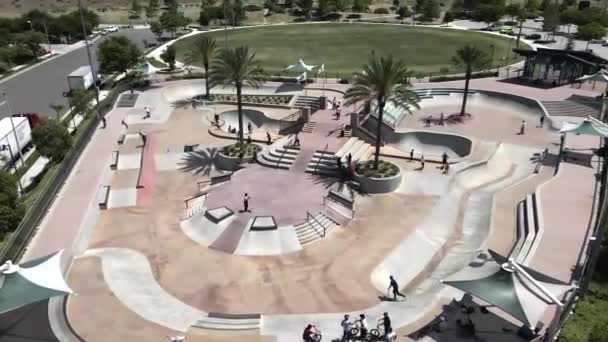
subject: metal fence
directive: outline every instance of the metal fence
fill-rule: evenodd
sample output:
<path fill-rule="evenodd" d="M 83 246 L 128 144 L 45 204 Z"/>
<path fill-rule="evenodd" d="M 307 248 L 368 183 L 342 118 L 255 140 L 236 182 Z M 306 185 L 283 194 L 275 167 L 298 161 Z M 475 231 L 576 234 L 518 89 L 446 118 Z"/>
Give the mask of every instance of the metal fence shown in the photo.
<path fill-rule="evenodd" d="M 96 130 L 100 120 L 96 117 L 92 117 L 91 120 L 86 121 L 86 126 L 78 128 L 84 131 L 78 138 L 68 153 L 61 162 L 54 176 L 45 186 L 32 206 L 28 210 L 17 228 L 12 234 L 9 240 L 5 246 L 0 252 L 0 263 L 4 263 L 7 260 L 18 261 L 24 253 L 28 243 L 42 220 L 53 203 L 56 196 L 85 148 Z M 104 115 L 111 110 L 119 94 L 127 90 L 129 86 L 127 82 L 117 84 L 111 92 L 109 96 L 100 103 L 100 114 Z"/>

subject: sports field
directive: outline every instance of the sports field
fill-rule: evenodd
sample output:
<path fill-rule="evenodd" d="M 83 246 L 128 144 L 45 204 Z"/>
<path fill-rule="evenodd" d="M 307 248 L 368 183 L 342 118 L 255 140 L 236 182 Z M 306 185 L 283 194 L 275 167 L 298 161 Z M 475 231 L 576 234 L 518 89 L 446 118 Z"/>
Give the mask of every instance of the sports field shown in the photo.
<path fill-rule="evenodd" d="M 272 74 L 279 74 L 282 69 L 302 58 L 306 64 L 313 65 L 325 64 L 329 77 L 346 76 L 359 69 L 372 54 L 385 55 L 391 54 L 404 60 L 411 70 L 438 73 L 441 68 L 449 68 L 451 74 L 460 71 L 450 62 L 457 49 L 468 43 L 473 43 L 484 49 L 491 55 L 494 49 L 494 65 L 504 65 L 509 47 L 509 39 L 493 35 L 449 29 L 413 27 L 401 25 L 350 24 L 330 23 L 332 24 L 309 24 L 263 27 L 228 30 L 228 46 L 248 45 L 255 50 L 266 71 Z M 178 60 L 183 61 L 186 54 L 197 35 L 175 42 L 178 49 Z M 209 33 L 216 38 L 219 46 L 224 47 L 225 34 L 222 30 Z"/>

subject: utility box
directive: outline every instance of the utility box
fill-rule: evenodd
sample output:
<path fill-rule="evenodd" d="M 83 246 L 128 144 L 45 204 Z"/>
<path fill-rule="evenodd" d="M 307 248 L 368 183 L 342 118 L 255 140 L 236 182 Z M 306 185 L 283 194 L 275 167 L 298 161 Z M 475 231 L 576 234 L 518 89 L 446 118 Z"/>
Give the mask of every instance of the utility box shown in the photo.
<path fill-rule="evenodd" d="M 320 97 L 319 98 L 319 109 L 323 110 L 327 109 L 327 98 L 326 96 L 322 96 Z"/>
<path fill-rule="evenodd" d="M 70 90 L 81 89 L 89 89 L 94 83 L 93 74 L 90 66 L 82 66 L 77 69 L 68 75 L 68 82 Z"/>

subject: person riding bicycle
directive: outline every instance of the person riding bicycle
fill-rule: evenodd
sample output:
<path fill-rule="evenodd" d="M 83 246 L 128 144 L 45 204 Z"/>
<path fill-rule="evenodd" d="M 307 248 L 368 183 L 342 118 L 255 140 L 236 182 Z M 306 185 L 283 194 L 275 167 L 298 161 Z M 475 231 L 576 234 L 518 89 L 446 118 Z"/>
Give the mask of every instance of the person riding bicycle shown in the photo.
<path fill-rule="evenodd" d="M 312 324 L 308 324 L 304 330 L 303 333 L 303 340 L 307 342 L 314 342 L 314 338 L 315 330 L 313 325 Z"/>

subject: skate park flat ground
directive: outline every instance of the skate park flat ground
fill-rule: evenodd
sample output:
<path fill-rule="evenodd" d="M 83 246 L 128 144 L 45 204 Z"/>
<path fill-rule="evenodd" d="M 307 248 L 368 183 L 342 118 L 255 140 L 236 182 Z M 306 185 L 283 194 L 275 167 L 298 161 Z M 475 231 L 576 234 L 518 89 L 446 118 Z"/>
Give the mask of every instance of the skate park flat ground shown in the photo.
<path fill-rule="evenodd" d="M 527 194 L 540 190 L 559 199 L 557 188 L 573 180 L 585 185 L 572 195 L 578 199 L 588 195 L 593 169 L 575 162 L 564 164 L 564 171 L 552 178 L 553 169 L 547 164 L 534 176 L 534 153 L 548 147 L 555 153 L 558 136 L 549 129 L 536 128 L 534 118 L 514 112 L 509 108 L 492 109 L 471 103 L 471 119 L 463 124 L 430 127 L 431 132 L 453 133 L 471 138 L 474 142 L 471 153 L 453 166 L 447 176 L 433 163 L 428 163 L 424 170 L 418 170 L 419 162 L 398 158 L 386 158 L 401 167 L 405 179 L 396 192 L 382 195 L 361 195 L 356 198 L 355 219 L 330 231 L 326 237 L 304 246 L 301 251 L 279 256 L 241 256 L 215 250 L 191 240 L 179 227 L 186 214 L 184 201 L 199 192 L 197 182 L 208 180 L 216 171 L 211 160 L 218 149 L 235 141 L 210 136 L 208 119 L 216 112 L 235 109 L 230 105 L 208 106 L 204 108 L 176 107 L 158 103 L 156 109 L 166 105 L 170 113 L 161 113 L 167 120 L 129 124 L 128 133 L 146 132 L 154 135 L 156 166 L 153 195 L 143 204 L 97 212 L 86 247 L 100 254 L 86 254 L 74 260 L 67 281 L 79 295 L 68 298 L 67 315 L 75 331 L 88 341 L 123 340 L 147 340 L 170 335 L 188 335 L 191 341 L 208 340 L 288 341 L 292 331 L 298 339 L 304 317 L 318 318 L 323 325 L 324 339 L 332 340 L 339 325 L 332 315 L 388 307 L 404 314 L 395 318 L 400 335 L 409 333 L 425 319 L 431 320 L 446 293 L 438 284 L 441 274 L 454 265 L 441 258 L 458 253 L 473 253 L 482 245 L 506 254 L 515 241 L 515 207 Z M 205 204 L 207 208 L 227 206 L 235 212 L 235 218 L 247 222 L 250 215 L 273 215 L 279 225 L 296 224 L 306 219 L 306 210 L 314 214 L 323 209 L 322 200 L 333 180 L 285 170 L 275 170 L 252 164 L 235 173 L 230 181 L 211 188 Z M 194 314 L 212 312 L 236 314 L 257 313 L 265 315 L 261 331 L 225 332 L 194 328 L 183 333 L 184 320 L 176 329 L 174 324 L 184 312 L 177 306 L 138 305 L 142 294 L 154 286 L 164 291 L 161 297 L 172 298 L 188 307 Z M 560 245 L 566 238 L 581 245 L 584 237 L 578 226 L 566 235 L 559 233 L 560 223 L 554 220 L 544 229 L 549 244 L 539 246 L 536 265 L 564 277 L 564 264 L 571 264 L 576 246 L 565 248 L 565 255 L 548 261 L 549 247 Z M 397 276 L 412 280 L 400 283 L 410 299 L 400 306 L 396 303 L 379 303 L 378 296 L 385 293 L 385 274 L 372 276 L 380 264 L 387 273 L 396 265 L 405 270 Z M 456 210 L 456 216 L 443 225 L 437 224 L 448 215 L 441 209 L 453 187 L 462 193 L 462 201 L 479 201 Z M 138 171 L 126 168 L 107 178 L 114 189 L 128 189 Z M 401 254 L 399 246 L 424 232 L 439 252 L 422 256 L 427 244 L 417 243 Z M 331 111 L 317 111 L 311 118 L 317 122 L 316 134 L 324 135 L 330 126 L 342 123 L 331 119 Z M 111 250 L 133 253 L 145 261 L 145 268 L 126 259 L 105 259 Z M 424 108 L 402 122 L 404 130 L 423 129 Z M 564 207 L 559 203 L 543 202 L 543 213 L 558 218 Z M 590 206 L 586 199 L 568 204 L 578 220 Z M 245 191 L 252 195 L 251 214 L 239 213 Z M 301 133 L 302 143 L 322 146 L 313 133 Z M 197 145 L 198 158 L 189 160 L 183 150 L 185 145 Z M 138 152 L 136 141 L 130 141 L 120 150 L 127 154 Z M 107 120 L 116 129 L 121 117 L 128 114 L 123 110 Z M 527 135 L 516 135 L 523 116 L 528 122 Z M 569 147 L 584 146 L 589 143 L 573 136 L 568 142 Z M 138 283 L 136 276 L 149 269 L 149 283 Z M 435 107 L 431 110 L 457 112 L 458 106 Z M 406 264 L 386 262 L 395 252 Z M 423 230 L 428 219 L 434 219 L 433 229 Z M 337 148 L 349 139 L 332 138 L 338 142 Z M 160 318 L 147 319 L 153 309 Z M 278 336 L 259 336 L 262 331 Z M 343 122 L 350 120 L 346 108 Z M 446 237 L 454 236 L 457 241 L 450 242 Z M 162 94 L 162 88 L 150 90 Z M 95 158 L 86 152 L 83 158 Z"/>

